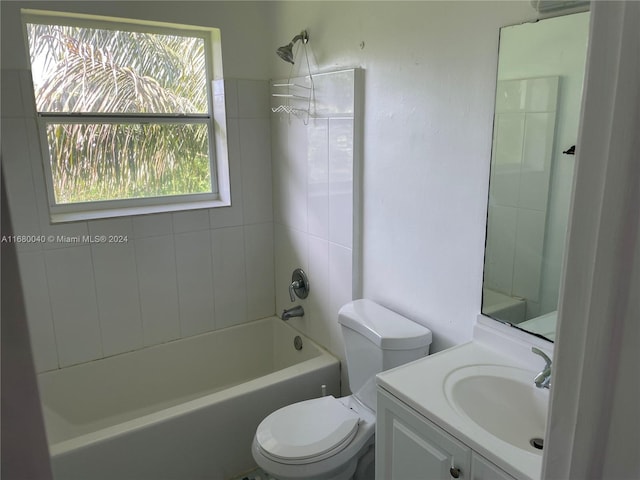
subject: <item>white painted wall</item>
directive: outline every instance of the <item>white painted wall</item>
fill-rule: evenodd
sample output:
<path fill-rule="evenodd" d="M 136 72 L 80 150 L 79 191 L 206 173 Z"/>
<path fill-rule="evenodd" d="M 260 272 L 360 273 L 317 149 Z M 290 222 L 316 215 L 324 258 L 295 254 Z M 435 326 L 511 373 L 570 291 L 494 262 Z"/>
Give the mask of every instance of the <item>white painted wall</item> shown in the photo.
<path fill-rule="evenodd" d="M 311 36 L 312 70 L 326 71 L 337 67 L 358 66 L 365 70 L 362 239 L 362 271 L 363 295 L 391 308 L 431 328 L 434 333 L 434 351 L 471 339 L 474 322 L 480 307 L 493 109 L 497 66 L 499 27 L 535 18 L 535 13 L 528 2 L 279 2 L 271 5 L 274 48 L 283 44 L 305 27 Z M 270 71 L 273 78 L 285 77 L 290 69 L 272 53 Z"/>

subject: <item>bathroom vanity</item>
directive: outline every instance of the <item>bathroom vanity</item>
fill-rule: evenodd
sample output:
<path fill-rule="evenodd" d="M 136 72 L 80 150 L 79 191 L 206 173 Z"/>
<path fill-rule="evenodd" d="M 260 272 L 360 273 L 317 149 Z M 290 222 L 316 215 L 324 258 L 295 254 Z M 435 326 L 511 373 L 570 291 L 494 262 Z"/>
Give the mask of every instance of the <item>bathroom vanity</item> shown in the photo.
<path fill-rule="evenodd" d="M 438 479 L 455 478 L 470 478 L 476 480 L 513 480 L 513 477 L 432 422 L 405 403 L 380 388 L 378 395 L 378 423 L 380 435 L 377 439 L 377 445 L 381 453 L 376 454 L 380 461 L 375 470 L 381 472 L 379 478 L 409 479 L 428 478 Z"/>
<path fill-rule="evenodd" d="M 532 345 L 524 341 L 516 341 L 508 348 L 498 348 L 485 332 L 492 329 L 479 325 L 474 340 L 377 375 L 376 478 L 380 480 L 465 478 L 474 480 L 505 479 L 538 480 L 541 476 L 543 439 L 545 435 L 549 389 L 536 387 L 533 380 L 545 363 L 531 351 Z"/>

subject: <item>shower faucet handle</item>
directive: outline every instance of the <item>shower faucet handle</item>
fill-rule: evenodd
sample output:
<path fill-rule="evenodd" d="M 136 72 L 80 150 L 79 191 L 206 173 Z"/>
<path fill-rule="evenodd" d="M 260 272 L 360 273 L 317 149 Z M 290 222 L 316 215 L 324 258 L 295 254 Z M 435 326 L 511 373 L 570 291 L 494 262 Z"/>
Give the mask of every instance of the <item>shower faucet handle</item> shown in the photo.
<path fill-rule="evenodd" d="M 291 279 L 291 283 L 289 286 L 289 291 L 291 302 L 294 302 L 296 296 L 301 299 L 307 298 L 309 291 L 309 282 L 307 277 L 305 273 L 301 268 L 298 268 L 293 271 Z"/>

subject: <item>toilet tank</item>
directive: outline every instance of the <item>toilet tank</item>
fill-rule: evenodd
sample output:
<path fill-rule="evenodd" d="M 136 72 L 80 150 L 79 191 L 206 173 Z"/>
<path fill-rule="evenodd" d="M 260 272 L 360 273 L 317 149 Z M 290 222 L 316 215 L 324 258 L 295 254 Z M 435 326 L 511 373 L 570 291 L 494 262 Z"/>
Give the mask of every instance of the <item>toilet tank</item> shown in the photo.
<path fill-rule="evenodd" d="M 432 338 L 431 330 L 370 300 L 362 299 L 350 302 L 340 309 L 338 316 L 344 339 L 349 386 L 353 394 L 364 404 L 375 411 L 376 388 L 375 381 L 376 374 L 420 358 L 428 354 Z"/>

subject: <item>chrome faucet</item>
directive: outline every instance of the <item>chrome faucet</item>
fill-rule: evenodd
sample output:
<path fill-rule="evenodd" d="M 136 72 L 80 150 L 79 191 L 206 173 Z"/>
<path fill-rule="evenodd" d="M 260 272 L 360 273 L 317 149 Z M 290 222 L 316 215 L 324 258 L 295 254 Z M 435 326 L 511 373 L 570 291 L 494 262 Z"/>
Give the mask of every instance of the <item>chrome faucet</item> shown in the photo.
<path fill-rule="evenodd" d="M 300 317 L 304 316 L 304 310 L 302 306 L 296 306 L 288 309 L 284 309 L 282 314 L 281 317 L 282 320 L 286 321 L 294 317 Z"/>
<path fill-rule="evenodd" d="M 537 374 L 534 380 L 536 387 L 541 388 L 545 388 L 549 389 L 551 382 L 551 368 L 552 360 L 541 350 L 535 347 L 532 347 L 532 352 L 540 356 L 544 359 L 546 363 L 544 368 L 541 372 Z"/>

